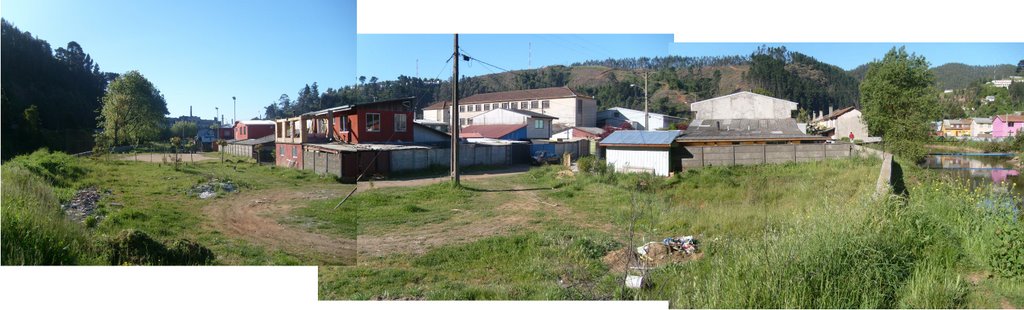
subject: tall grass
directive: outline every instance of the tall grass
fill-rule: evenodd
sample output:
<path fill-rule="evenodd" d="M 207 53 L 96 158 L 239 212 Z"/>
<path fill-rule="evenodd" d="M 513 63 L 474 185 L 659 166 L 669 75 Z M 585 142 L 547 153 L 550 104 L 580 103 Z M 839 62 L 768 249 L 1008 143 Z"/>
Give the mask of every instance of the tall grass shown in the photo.
<path fill-rule="evenodd" d="M 2 169 L 2 228 L 0 234 L 2 238 L 2 265 L 65 265 L 88 264 L 99 261 L 91 253 L 89 240 L 83 227 L 66 219 L 51 186 L 43 179 L 21 166 L 6 164 Z"/>

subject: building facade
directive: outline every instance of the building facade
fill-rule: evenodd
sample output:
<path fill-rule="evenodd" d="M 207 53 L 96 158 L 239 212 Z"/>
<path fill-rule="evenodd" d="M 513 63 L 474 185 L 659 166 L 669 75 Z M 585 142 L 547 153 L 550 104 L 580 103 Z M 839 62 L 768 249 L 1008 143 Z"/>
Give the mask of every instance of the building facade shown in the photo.
<path fill-rule="evenodd" d="M 971 136 L 974 137 L 988 138 L 992 137 L 993 125 L 993 118 L 972 118 L 971 129 Z"/>
<path fill-rule="evenodd" d="M 676 124 L 684 122 L 683 118 L 662 114 L 649 112 L 647 122 L 651 128 L 644 128 L 644 111 L 618 107 L 598 112 L 597 117 L 597 127 L 603 127 L 607 125 L 614 127 L 622 127 L 622 123 L 629 123 L 631 128 L 639 130 L 673 129 Z"/>
<path fill-rule="evenodd" d="M 943 120 L 942 128 L 942 132 L 943 136 L 952 137 L 966 137 L 971 136 L 971 129 L 972 119 L 952 119 L 948 120 Z"/>
<path fill-rule="evenodd" d="M 534 112 L 522 110 L 510 110 L 500 108 L 485 112 L 469 119 L 469 125 L 526 125 L 526 139 L 548 139 L 552 134 L 552 122 L 556 119 L 555 117 Z"/>
<path fill-rule="evenodd" d="M 993 138 L 1002 138 L 1015 136 L 1021 133 L 1024 128 L 1024 115 L 998 115 L 993 118 L 992 131 Z"/>
<path fill-rule="evenodd" d="M 464 98 L 459 101 L 460 126 L 470 126 L 470 119 L 494 109 L 519 110 L 534 112 L 555 117 L 554 124 L 567 127 L 578 126 L 592 127 L 596 125 L 597 103 L 593 97 L 587 96 L 567 87 L 553 87 L 547 88 L 478 94 Z M 445 110 L 451 108 L 451 102 L 440 102 L 424 108 L 424 119 L 436 121 L 449 121 L 449 115 Z"/>
<path fill-rule="evenodd" d="M 243 121 L 236 121 L 233 127 L 233 136 L 235 140 L 243 140 L 260 138 L 274 134 L 275 126 L 275 122 L 268 120 L 245 120 Z"/>
<path fill-rule="evenodd" d="M 695 119 L 784 119 L 791 118 L 793 113 L 797 108 L 797 103 L 790 101 L 745 91 L 696 102 L 690 105 L 690 110 L 695 113 Z"/>

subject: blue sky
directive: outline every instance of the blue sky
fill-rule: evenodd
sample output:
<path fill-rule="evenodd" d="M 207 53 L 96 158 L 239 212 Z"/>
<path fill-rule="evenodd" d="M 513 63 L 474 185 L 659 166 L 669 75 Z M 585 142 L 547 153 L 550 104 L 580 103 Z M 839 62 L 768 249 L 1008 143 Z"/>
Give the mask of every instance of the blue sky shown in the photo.
<path fill-rule="evenodd" d="M 472 34 L 460 34 L 460 46 L 466 54 L 498 67 L 509 70 L 525 69 L 557 64 L 568 65 L 580 61 L 612 58 L 665 56 L 672 41 L 671 34 L 611 35 L 581 34 L 500 34 L 494 35 Z M 453 35 L 415 34 L 392 35 L 388 34 L 359 34 L 358 39 L 358 55 L 357 74 L 368 77 L 375 76 L 383 80 L 395 78 L 400 75 L 416 76 L 417 58 L 419 62 L 419 78 L 451 78 L 451 63 L 444 62 L 452 55 Z M 460 75 L 473 76 L 502 71 L 476 62 L 462 62 L 460 66 Z"/>
<path fill-rule="evenodd" d="M 49 42 L 53 49 L 65 46 L 70 41 L 77 41 L 105 71 L 121 73 L 137 69 L 157 86 L 166 98 L 171 116 L 187 115 L 191 104 L 194 114 L 208 119 L 214 116 L 216 106 L 229 121 L 232 117 L 232 96 L 237 96 L 237 119 L 247 119 L 260 115 L 264 107 L 284 93 L 294 98 L 303 85 L 318 82 L 321 91 L 353 83 L 355 73 L 355 0 L 265 1 L 138 1 L 122 0 L 83 1 L 5 0 L 0 4 L 0 15 L 20 29 Z"/>
<path fill-rule="evenodd" d="M 469 34 L 460 36 L 460 46 L 467 54 L 507 70 L 513 70 L 557 64 L 567 65 L 579 61 L 611 58 L 676 55 L 687 56 L 715 56 L 748 55 L 764 43 L 673 43 L 672 35 L 658 34 L 625 35 L 579 34 L 574 35 L 558 34 L 520 35 L 496 34 L 492 35 Z M 906 45 L 908 50 L 925 56 L 934 67 L 954 61 L 973 65 L 1014 64 L 1024 58 L 1024 43 L 784 43 L 765 44 L 771 46 L 785 45 L 789 50 L 800 52 L 848 70 L 882 57 L 893 46 Z M 452 35 L 417 34 L 359 34 L 357 75 L 375 76 L 383 80 L 395 78 L 400 75 L 417 76 L 417 61 L 419 61 L 418 77 L 427 78 L 439 77 L 443 79 L 451 76 L 451 64 L 444 61 L 451 55 Z M 470 76 L 486 74 L 501 71 L 473 62 L 460 64 L 460 74 Z"/>
<path fill-rule="evenodd" d="M 933 67 L 952 62 L 957 62 L 972 65 L 1016 64 L 1024 58 L 1024 43 L 858 43 L 692 43 L 678 43 L 670 45 L 670 54 L 687 56 L 748 55 L 762 45 L 775 46 L 784 46 L 791 51 L 796 51 L 814 57 L 819 60 L 849 70 L 873 60 L 883 58 L 885 53 L 895 46 L 906 46 L 908 51 L 924 56 Z"/>

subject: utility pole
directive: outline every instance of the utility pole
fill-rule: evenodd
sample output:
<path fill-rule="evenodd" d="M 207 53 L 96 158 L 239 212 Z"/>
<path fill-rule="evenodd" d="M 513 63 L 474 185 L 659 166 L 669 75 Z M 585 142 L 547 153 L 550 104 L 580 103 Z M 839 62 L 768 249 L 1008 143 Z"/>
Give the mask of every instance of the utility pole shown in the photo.
<path fill-rule="evenodd" d="M 236 106 L 236 97 L 234 96 L 232 96 L 233 102 L 233 123 L 237 121 Z"/>
<path fill-rule="evenodd" d="M 649 123 L 648 96 L 648 73 L 645 69 L 644 74 L 644 126 L 645 130 L 650 131 Z"/>
<path fill-rule="evenodd" d="M 459 75 L 458 71 L 460 58 L 457 32 L 454 36 L 453 73 L 452 92 L 451 119 L 451 157 L 450 161 L 451 173 L 451 179 L 453 186 L 460 187 L 459 156 L 459 135 L 460 129 L 458 102 L 458 79 Z"/>

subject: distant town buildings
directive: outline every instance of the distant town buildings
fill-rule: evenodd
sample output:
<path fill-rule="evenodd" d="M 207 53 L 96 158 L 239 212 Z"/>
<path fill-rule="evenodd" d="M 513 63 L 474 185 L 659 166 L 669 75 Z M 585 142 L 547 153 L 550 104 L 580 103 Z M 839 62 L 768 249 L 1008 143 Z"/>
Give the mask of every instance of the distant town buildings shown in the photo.
<path fill-rule="evenodd" d="M 593 97 L 582 94 L 568 87 L 552 87 L 546 88 L 477 94 L 459 100 L 460 126 L 471 126 L 470 120 L 476 116 L 495 109 L 520 110 L 534 112 L 555 117 L 554 124 L 567 127 L 578 126 L 585 126 L 592 127 L 596 125 L 597 102 Z M 449 113 L 444 112 L 452 107 L 450 102 L 439 102 L 424 108 L 424 119 L 436 121 L 449 121 Z"/>
<path fill-rule="evenodd" d="M 639 130 L 673 129 L 676 124 L 682 123 L 684 119 L 663 114 L 649 112 L 647 123 L 649 123 L 651 128 L 644 128 L 644 111 L 618 107 L 597 112 L 597 127 L 609 126 L 616 127 L 622 127 L 623 123 L 628 123 L 633 128 Z"/>

